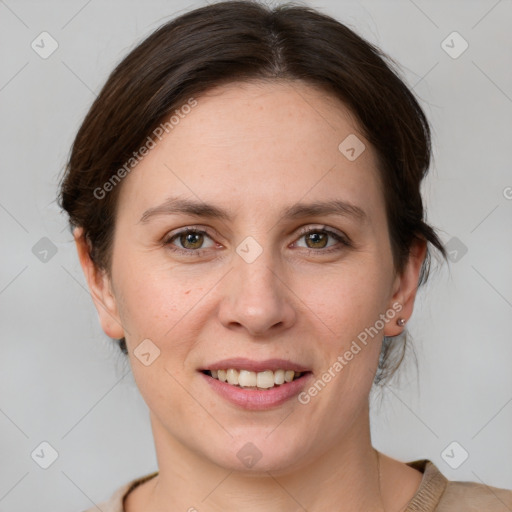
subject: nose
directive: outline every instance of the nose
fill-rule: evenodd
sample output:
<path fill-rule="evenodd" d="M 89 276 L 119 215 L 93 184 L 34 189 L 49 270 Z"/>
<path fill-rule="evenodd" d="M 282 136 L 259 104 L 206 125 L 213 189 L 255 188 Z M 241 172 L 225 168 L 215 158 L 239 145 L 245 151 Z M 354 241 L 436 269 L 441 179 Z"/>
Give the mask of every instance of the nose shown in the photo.
<path fill-rule="evenodd" d="M 245 330 L 250 336 L 261 337 L 274 335 L 291 327 L 296 319 L 296 311 L 293 301 L 294 294 L 287 284 L 285 275 L 279 271 L 264 251 L 253 263 L 248 263 L 237 256 L 234 262 L 234 268 L 226 277 L 223 299 L 219 309 L 219 317 L 222 324 L 229 329 Z"/>

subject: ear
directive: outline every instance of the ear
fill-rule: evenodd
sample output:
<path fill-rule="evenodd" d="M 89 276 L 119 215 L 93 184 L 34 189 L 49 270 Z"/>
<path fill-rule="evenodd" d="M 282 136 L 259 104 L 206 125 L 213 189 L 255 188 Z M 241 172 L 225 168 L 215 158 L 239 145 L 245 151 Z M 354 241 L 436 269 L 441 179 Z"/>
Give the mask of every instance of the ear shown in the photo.
<path fill-rule="evenodd" d="M 116 300 L 112 290 L 111 281 L 106 271 L 98 269 L 91 259 L 90 254 L 90 242 L 84 235 L 83 228 L 75 228 L 73 234 L 81 266 L 88 284 L 91 295 L 99 316 L 100 323 L 104 332 L 110 337 L 118 339 L 124 337 L 124 330 L 120 320 Z"/>
<path fill-rule="evenodd" d="M 389 307 L 397 312 L 396 317 L 385 325 L 384 332 L 384 336 L 398 336 L 403 330 L 403 326 L 399 326 L 395 321 L 402 317 L 407 322 L 412 315 L 418 284 L 421 268 L 426 255 L 427 247 L 427 242 L 423 239 L 419 239 L 414 241 L 410 249 L 408 259 L 402 273 L 395 277 L 393 288 L 393 295 Z M 397 308 L 399 303 L 402 309 Z"/>

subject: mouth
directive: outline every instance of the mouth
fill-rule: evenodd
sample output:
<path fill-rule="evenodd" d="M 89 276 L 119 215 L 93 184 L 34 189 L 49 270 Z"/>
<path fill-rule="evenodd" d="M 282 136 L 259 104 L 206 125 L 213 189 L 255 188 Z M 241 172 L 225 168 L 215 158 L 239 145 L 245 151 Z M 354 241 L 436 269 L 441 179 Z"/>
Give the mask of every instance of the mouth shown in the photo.
<path fill-rule="evenodd" d="M 236 407 L 252 411 L 262 411 L 276 408 L 290 401 L 295 397 L 309 384 L 313 377 L 313 373 L 309 368 L 291 360 L 277 358 L 262 360 L 257 360 L 239 357 L 214 362 L 197 369 L 210 390 Z"/>
<path fill-rule="evenodd" d="M 298 371 L 286 369 L 266 370 L 258 372 L 239 368 L 225 368 L 227 369 L 205 370 L 201 370 L 202 373 L 214 379 L 238 388 L 257 390 L 261 391 L 273 389 L 303 378 L 312 372 L 306 371 Z"/>

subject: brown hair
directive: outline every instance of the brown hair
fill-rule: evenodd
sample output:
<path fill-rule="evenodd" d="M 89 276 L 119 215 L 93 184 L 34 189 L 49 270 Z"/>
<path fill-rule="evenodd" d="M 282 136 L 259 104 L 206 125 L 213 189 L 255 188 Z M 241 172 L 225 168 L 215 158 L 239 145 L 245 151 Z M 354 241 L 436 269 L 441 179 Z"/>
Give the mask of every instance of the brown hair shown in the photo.
<path fill-rule="evenodd" d="M 375 149 L 379 162 L 395 268 L 399 272 L 403 269 L 412 243 L 418 238 L 426 240 L 446 257 L 445 249 L 435 232 L 425 221 L 420 185 L 428 170 L 431 154 L 430 130 L 427 119 L 414 96 L 388 62 L 392 60 L 340 22 L 309 7 L 284 4 L 271 8 L 252 1 L 224 1 L 193 10 L 163 25 L 143 41 L 117 65 L 88 112 L 76 136 L 62 181 L 59 202 L 69 215 L 71 227 L 81 226 L 90 245 L 90 257 L 99 269 L 110 272 L 115 213 L 120 184 L 98 198 L 97 190 L 114 177 L 160 124 L 187 101 L 216 86 L 231 82 L 253 80 L 300 80 L 321 88 L 347 105 L 359 122 L 363 134 Z M 384 340 L 376 383 L 395 372 L 401 359 L 390 369 L 390 339 Z M 426 280 L 431 265 L 428 251 L 420 275 L 419 285 Z M 119 346 L 126 353 L 124 337 Z"/>

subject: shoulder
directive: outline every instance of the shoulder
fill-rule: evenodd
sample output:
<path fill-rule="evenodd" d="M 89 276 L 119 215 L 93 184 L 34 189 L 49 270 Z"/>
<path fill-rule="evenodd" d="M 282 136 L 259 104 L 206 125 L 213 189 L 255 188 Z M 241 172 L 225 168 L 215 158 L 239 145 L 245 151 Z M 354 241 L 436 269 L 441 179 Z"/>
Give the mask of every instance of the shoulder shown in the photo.
<path fill-rule="evenodd" d="M 439 512 L 451 511 L 478 512 L 482 511 L 491 512 L 506 512 L 512 510 L 512 490 L 503 489 L 490 486 L 481 483 L 457 481 L 449 481 L 439 504 Z"/>
<path fill-rule="evenodd" d="M 462 481 L 449 481 L 431 461 L 425 459 L 406 463 L 423 473 L 423 478 L 417 493 L 408 505 L 406 512 L 508 512 L 512 511 L 512 490 L 494 487 L 481 483 Z"/>
<path fill-rule="evenodd" d="M 96 504 L 94 506 L 81 512 L 97 512 L 99 509 L 103 512 L 124 512 L 123 505 L 123 499 L 124 495 L 128 492 L 129 488 L 129 484 L 126 484 L 116 490 L 109 499 Z"/>
<path fill-rule="evenodd" d="M 116 490 L 108 500 L 95 504 L 96 505 L 82 512 L 97 512 L 99 509 L 103 512 L 124 512 L 124 501 L 127 495 L 137 487 L 148 480 L 154 477 L 158 474 L 158 471 L 133 480 L 123 485 Z"/>

